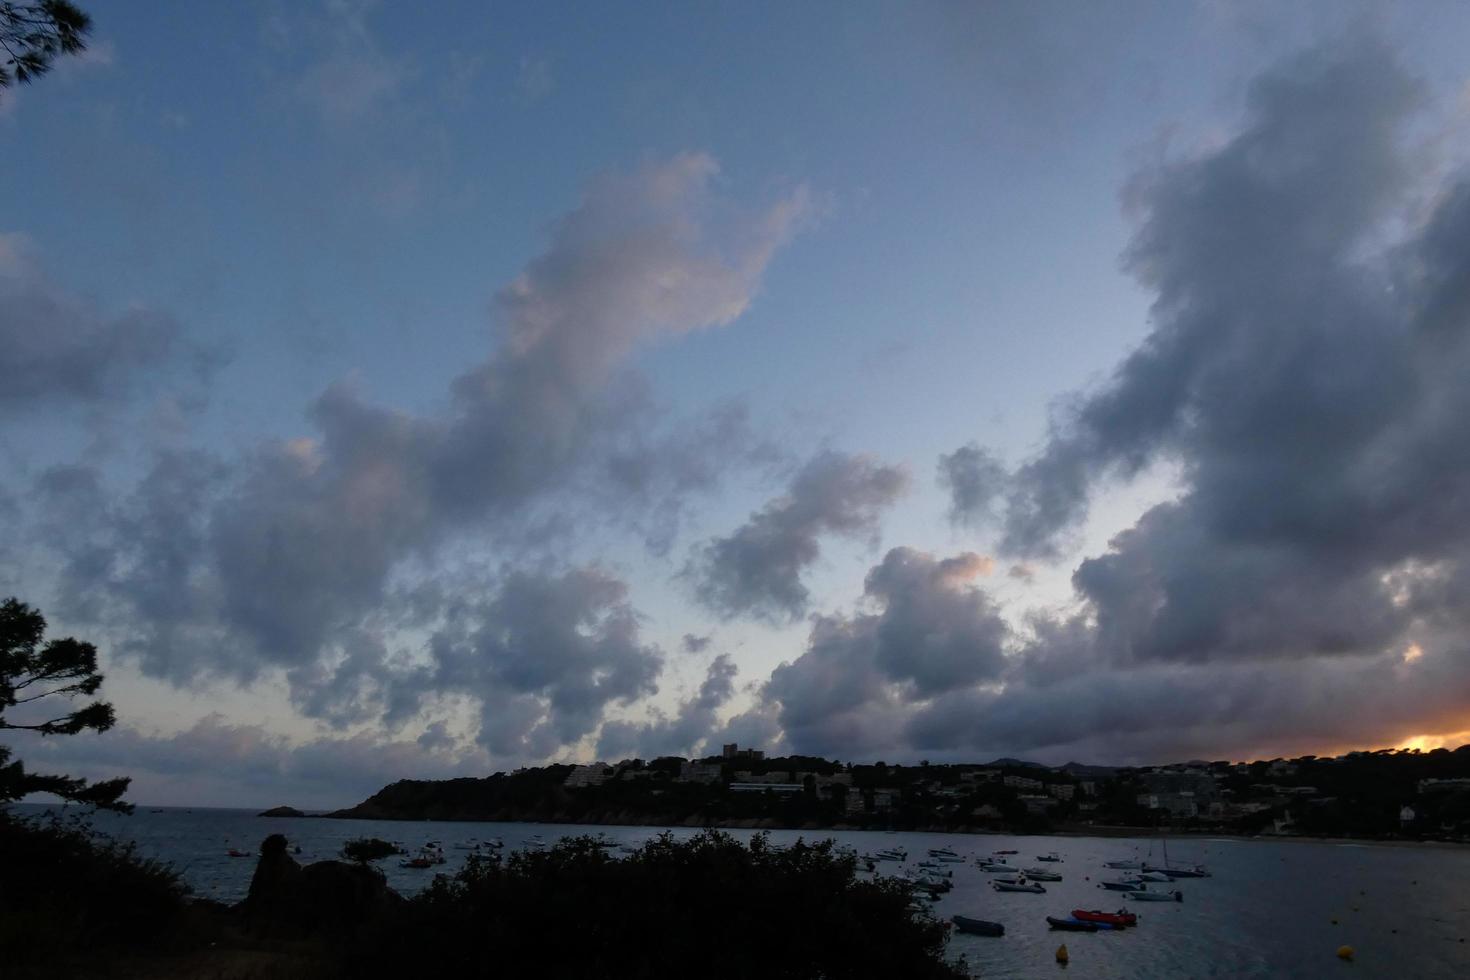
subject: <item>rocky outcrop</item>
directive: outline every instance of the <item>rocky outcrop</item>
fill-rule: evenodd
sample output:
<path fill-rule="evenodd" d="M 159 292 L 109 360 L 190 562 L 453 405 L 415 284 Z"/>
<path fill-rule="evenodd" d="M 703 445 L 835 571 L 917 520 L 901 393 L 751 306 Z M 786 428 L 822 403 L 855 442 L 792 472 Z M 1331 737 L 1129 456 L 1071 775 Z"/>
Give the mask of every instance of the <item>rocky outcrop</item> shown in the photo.
<path fill-rule="evenodd" d="M 248 929 L 256 935 L 273 937 L 330 935 L 349 935 L 372 927 L 372 923 L 403 900 L 389 888 L 382 873 L 366 865 L 336 861 L 319 861 L 303 868 L 288 854 L 287 839 L 279 833 L 265 838 L 247 896 L 239 908 Z"/>
<path fill-rule="evenodd" d="M 262 812 L 257 816 L 268 817 L 306 817 L 305 813 L 290 806 L 281 805 Z"/>

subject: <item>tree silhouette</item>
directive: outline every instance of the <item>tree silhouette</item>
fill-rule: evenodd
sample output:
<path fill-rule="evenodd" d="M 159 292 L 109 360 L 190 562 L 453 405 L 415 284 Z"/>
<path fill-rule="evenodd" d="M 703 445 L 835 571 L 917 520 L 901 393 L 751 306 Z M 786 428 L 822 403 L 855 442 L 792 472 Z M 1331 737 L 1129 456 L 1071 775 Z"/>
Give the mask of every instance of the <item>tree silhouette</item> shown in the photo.
<path fill-rule="evenodd" d="M 96 700 L 69 711 L 71 698 L 94 696 L 104 679 L 97 671 L 97 649 L 91 644 L 68 637 L 42 642 L 47 622 L 39 611 L 11 597 L 0 605 L 0 730 L 28 731 L 44 736 L 77 734 L 86 730 L 105 731 L 116 721 L 111 704 Z M 0 745 L 0 804 L 15 801 L 33 793 L 48 792 L 66 800 L 128 813 L 133 808 L 120 800 L 131 780 L 122 777 L 91 784 L 80 778 L 26 772 L 20 760 L 12 761 L 12 750 Z M 18 707 L 25 720 L 7 718 L 7 713 Z"/>
<path fill-rule="evenodd" d="M 19 83 L 28 83 L 49 71 L 57 55 L 79 53 L 86 48 L 84 37 L 91 27 L 90 17 L 67 0 L 34 0 L 27 2 L 0 0 L 0 47 L 5 58 L 0 64 L 0 89 Z"/>

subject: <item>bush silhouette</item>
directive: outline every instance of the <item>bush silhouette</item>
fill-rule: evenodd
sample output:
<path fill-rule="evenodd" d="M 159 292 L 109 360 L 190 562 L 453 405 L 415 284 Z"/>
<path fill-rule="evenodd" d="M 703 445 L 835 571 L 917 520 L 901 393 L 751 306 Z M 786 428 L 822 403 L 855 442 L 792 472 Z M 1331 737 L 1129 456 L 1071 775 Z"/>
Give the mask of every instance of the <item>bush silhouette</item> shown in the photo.
<path fill-rule="evenodd" d="M 707 831 L 683 843 L 665 834 L 624 859 L 611 857 L 588 836 L 564 842 L 543 852 L 514 853 L 508 859 L 472 857 L 466 868 L 453 877 L 442 876 L 403 907 L 393 924 L 349 952 L 347 974 L 501 976 L 509 964 L 534 964 L 541 978 L 658 978 L 697 975 L 703 978 L 828 978 L 888 976 L 921 980 L 962 976 L 942 961 L 945 925 L 908 912 L 908 885 L 891 879 L 857 881 L 852 859 L 835 854 L 829 841 L 776 850 L 760 835 L 747 847 L 725 832 Z"/>

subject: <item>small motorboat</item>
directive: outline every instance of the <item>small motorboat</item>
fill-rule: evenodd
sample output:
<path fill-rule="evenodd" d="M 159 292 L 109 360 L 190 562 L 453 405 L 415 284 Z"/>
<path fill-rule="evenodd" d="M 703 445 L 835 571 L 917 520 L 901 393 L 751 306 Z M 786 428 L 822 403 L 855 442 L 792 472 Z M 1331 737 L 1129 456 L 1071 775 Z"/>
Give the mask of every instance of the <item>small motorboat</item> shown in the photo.
<path fill-rule="evenodd" d="M 1165 902 L 1170 901 L 1183 902 L 1183 893 L 1177 890 L 1170 892 L 1151 892 L 1140 890 L 1127 893 L 1125 897 L 1132 900 L 1142 901 Z"/>
<path fill-rule="evenodd" d="M 999 892 L 1010 892 L 1045 893 L 1046 889 L 1040 884 L 1018 879 L 998 879 L 992 881 L 992 887 Z"/>
<path fill-rule="evenodd" d="M 1057 852 L 1053 851 L 1048 853 L 1047 855 L 1037 855 L 1036 860 L 1043 862 L 1053 862 L 1057 863 L 1062 862 L 1063 859 L 1059 856 Z"/>
<path fill-rule="evenodd" d="M 983 862 L 979 864 L 980 870 L 990 873 L 1013 873 L 1017 870 L 1014 867 L 1004 863 L 988 862 Z"/>
<path fill-rule="evenodd" d="M 1138 892 L 1144 892 L 1146 888 L 1144 883 L 1135 879 L 1115 879 L 1113 880 L 1104 880 L 1099 883 L 1099 887 L 1109 890 L 1131 893 Z"/>
<path fill-rule="evenodd" d="M 948 863 L 964 863 L 966 859 L 956 855 L 940 855 L 936 857 L 939 862 Z"/>
<path fill-rule="evenodd" d="M 1046 920 L 1051 928 L 1055 930 L 1082 932 L 1097 932 L 1101 926 L 1097 923 L 1071 918 L 1060 918 L 1047 916 Z"/>
<path fill-rule="evenodd" d="M 930 858 L 951 857 L 958 857 L 957 853 L 951 849 L 947 848 L 935 848 L 927 850 Z"/>
<path fill-rule="evenodd" d="M 400 867 L 415 869 L 425 869 L 433 866 L 433 862 L 427 858 L 423 857 L 414 857 L 414 858 L 400 862 Z"/>
<path fill-rule="evenodd" d="M 227 853 L 230 858 L 244 858 L 253 857 L 250 853 L 233 848 L 230 848 Z"/>
<path fill-rule="evenodd" d="M 954 915 L 951 920 L 957 930 L 964 933 L 983 936 L 996 937 L 1004 935 L 1005 928 L 1003 924 L 984 920 L 976 919 L 961 915 Z"/>
<path fill-rule="evenodd" d="M 994 850 L 991 854 L 998 855 L 1013 855 L 1018 854 L 1018 850 L 1010 849 L 1008 850 Z"/>
<path fill-rule="evenodd" d="M 899 849 L 885 849 L 877 852 L 875 856 L 880 860 L 896 861 L 901 862 L 906 861 L 907 857 L 907 852 Z"/>
<path fill-rule="evenodd" d="M 1135 876 L 1137 880 L 1148 882 L 1161 882 L 1166 883 L 1173 880 L 1168 874 L 1156 871 L 1143 871 Z"/>
<path fill-rule="evenodd" d="M 1137 860 L 1119 860 L 1106 862 L 1105 867 L 1118 870 L 1139 870 L 1143 869 L 1143 863 Z"/>
<path fill-rule="evenodd" d="M 1060 881 L 1064 879 L 1061 874 L 1041 868 L 1028 868 L 1023 870 L 1025 874 L 1029 879 L 1043 881 Z"/>
<path fill-rule="evenodd" d="M 1073 909 L 1071 914 L 1074 919 L 1098 923 L 1107 924 L 1116 928 L 1136 926 L 1137 922 L 1137 915 L 1121 909 L 1111 913 L 1098 910 Z"/>
<path fill-rule="evenodd" d="M 1172 879 L 1177 878 L 1205 878 L 1212 876 L 1202 865 L 1187 866 L 1156 866 L 1144 865 L 1142 870 L 1146 872 L 1161 873 Z"/>

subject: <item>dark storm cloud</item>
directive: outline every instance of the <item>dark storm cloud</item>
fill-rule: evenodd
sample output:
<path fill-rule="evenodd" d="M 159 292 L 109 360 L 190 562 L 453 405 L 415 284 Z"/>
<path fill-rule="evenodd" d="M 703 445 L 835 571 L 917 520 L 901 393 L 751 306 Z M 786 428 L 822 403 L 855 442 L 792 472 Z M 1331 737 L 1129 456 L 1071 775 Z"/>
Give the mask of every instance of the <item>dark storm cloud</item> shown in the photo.
<path fill-rule="evenodd" d="M 687 653 L 700 653 L 707 649 L 712 641 L 713 637 L 706 635 L 698 635 L 690 633 L 685 633 L 681 642 L 682 649 Z"/>
<path fill-rule="evenodd" d="M 637 640 L 636 619 L 618 581 L 585 569 L 557 576 L 507 574 L 489 601 L 455 589 L 411 615 L 447 621 L 466 636 L 435 635 L 430 658 L 396 649 L 404 583 L 420 575 L 451 539 L 513 554 L 523 535 L 540 535 L 584 511 L 638 523 L 653 542 L 670 540 L 682 497 L 713 486 L 725 465 L 750 462 L 761 451 L 739 406 L 724 406 L 686 431 L 664 428 L 626 360 L 641 344 L 731 322 L 750 305 L 770 258 L 805 220 L 806 194 L 801 188 L 763 209 L 742 210 L 711 191 L 719 168 L 704 154 L 683 154 L 629 174 L 601 177 L 554 227 L 549 246 L 496 298 L 499 345 L 486 360 L 453 381 L 445 414 L 419 416 L 376 405 L 350 385 L 333 385 L 310 406 L 311 438 L 268 442 L 228 466 L 200 455 L 162 457 L 133 494 L 92 514 L 81 540 L 62 549 L 73 613 L 87 596 L 105 596 L 102 618 L 122 631 L 122 646 L 151 674 L 182 684 L 215 674 L 249 681 L 263 671 L 285 669 L 300 709 L 342 726 L 377 716 L 401 722 L 433 693 L 466 692 L 494 707 L 483 735 L 501 750 L 533 743 L 547 751 L 596 729 L 603 707 L 652 692 L 660 657 Z M 485 623 L 482 632 L 468 628 L 466 608 Z M 48 498 L 60 508 L 67 494 L 58 486 Z"/>
<path fill-rule="evenodd" d="M 763 697 L 778 704 L 786 740 L 797 751 L 830 751 L 852 738 L 884 751 L 939 756 L 1039 754 L 1147 762 L 1192 755 L 1393 743 L 1416 733 L 1462 730 L 1470 704 L 1470 652 L 1463 642 L 1470 577 L 1470 384 L 1470 181 L 1458 174 L 1430 189 L 1405 139 L 1425 95 L 1390 54 L 1372 41 L 1290 58 L 1251 85 L 1243 126 L 1207 151 L 1149 166 L 1128 185 L 1127 203 L 1139 222 L 1126 265 L 1155 296 L 1151 332 L 1100 388 L 1062 402 L 1042 452 L 1003 478 L 968 446 L 940 462 L 959 518 L 983 510 L 991 487 L 1003 483 L 1001 550 L 1022 559 L 1057 558 L 1101 485 L 1164 463 L 1178 473 L 1179 491 L 1074 569 L 1075 607 L 1031 615 L 988 680 L 922 686 L 917 666 L 906 686 L 894 684 L 897 665 L 919 661 L 912 643 L 887 664 L 864 617 L 819 619 L 804 656 L 775 670 Z"/>
<path fill-rule="evenodd" d="M 716 538 L 701 546 L 685 571 L 694 581 L 696 597 L 707 607 L 725 617 L 753 614 L 776 620 L 797 618 L 807 610 L 809 594 L 800 577 L 820 556 L 820 538 L 824 535 L 876 537 L 879 517 L 908 487 L 908 476 L 901 467 L 883 465 L 869 457 L 826 452 L 813 457 L 794 477 L 786 493 L 774 499 L 726 538 Z"/>
<path fill-rule="evenodd" d="M 479 741 L 497 758 L 541 757 L 594 731 L 609 704 L 628 704 L 654 692 L 663 661 L 661 650 L 641 640 L 638 614 L 628 601 L 625 583 L 595 568 L 580 568 L 558 575 L 512 572 L 482 599 L 458 598 L 429 637 L 425 651 L 394 655 L 382 634 L 364 632 L 350 636 L 316 662 L 288 673 L 296 704 L 304 713 L 345 724 L 377 718 L 392 726 L 412 718 L 435 699 L 457 698 L 477 706 L 480 716 Z"/>
<path fill-rule="evenodd" d="M 649 722 L 614 721 L 603 724 L 598 743 L 599 758 L 616 759 L 632 755 L 647 759 L 665 755 L 701 756 L 709 751 L 711 734 L 718 723 L 718 711 L 732 698 L 737 668 L 728 654 L 720 654 L 709 666 L 705 678 L 696 694 L 681 704 L 675 716 L 669 719 L 658 714 Z"/>
<path fill-rule="evenodd" d="M 141 307 L 110 314 L 65 290 L 43 272 L 23 235 L 0 233 L 0 418 L 31 409 L 71 405 L 98 406 L 138 392 L 142 379 L 194 380 L 209 370 L 213 360 L 184 337 L 180 324 L 164 314 Z"/>
<path fill-rule="evenodd" d="M 972 581 L 990 570 L 989 560 L 969 553 L 942 560 L 908 548 L 895 548 L 866 576 L 865 597 L 878 611 L 850 616 L 816 616 L 802 656 L 775 669 L 762 695 L 768 702 L 779 702 L 779 719 L 787 741 L 798 750 L 861 756 L 865 747 L 876 751 L 899 744 L 910 703 L 998 679 L 1006 666 L 1004 649 L 1010 631 L 993 603 Z"/>

